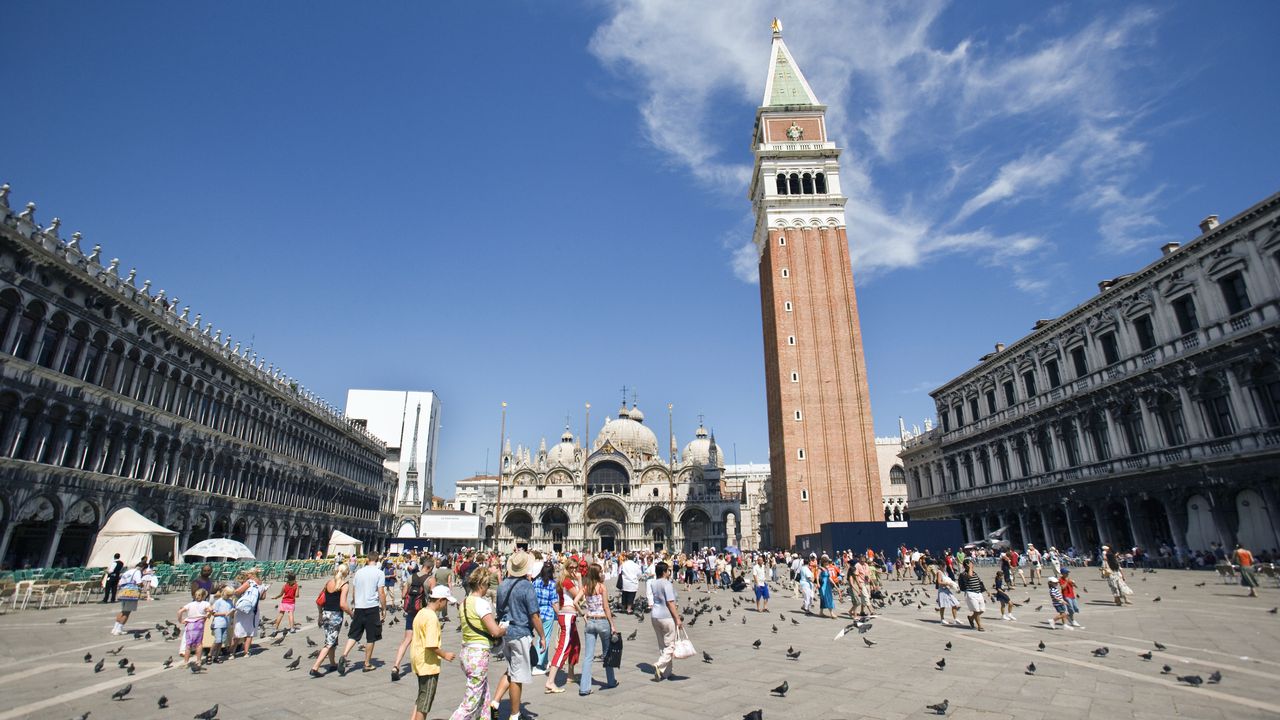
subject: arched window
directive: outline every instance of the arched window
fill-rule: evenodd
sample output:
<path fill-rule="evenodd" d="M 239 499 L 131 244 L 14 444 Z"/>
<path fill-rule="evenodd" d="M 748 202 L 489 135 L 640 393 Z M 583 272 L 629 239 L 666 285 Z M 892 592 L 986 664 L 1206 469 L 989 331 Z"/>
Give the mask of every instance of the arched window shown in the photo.
<path fill-rule="evenodd" d="M 1145 451 L 1145 434 L 1141 413 L 1136 402 L 1128 404 L 1121 408 L 1119 418 L 1128 449 L 1130 454 L 1138 454 Z"/>
<path fill-rule="evenodd" d="M 43 304 L 33 301 L 27 307 L 24 313 L 19 319 L 11 352 L 14 356 L 24 359 L 28 359 L 33 347 L 36 343 L 36 333 L 44 317 L 45 311 Z"/>
<path fill-rule="evenodd" d="M 904 468 L 900 465 L 895 465 L 891 467 L 889 474 L 890 476 L 890 483 L 896 485 L 902 485 L 906 484 L 906 478 Z"/>
<path fill-rule="evenodd" d="M 1260 365 L 1254 369 L 1251 379 L 1253 389 L 1258 401 L 1262 416 L 1268 425 L 1280 425 L 1280 372 L 1274 364 Z"/>
<path fill-rule="evenodd" d="M 815 189 L 818 194 L 826 194 L 828 191 L 824 173 L 817 173 L 815 176 Z"/>
<path fill-rule="evenodd" d="M 812 175 L 806 172 L 802 177 L 802 190 L 803 194 L 814 194 L 814 188 Z"/>
<path fill-rule="evenodd" d="M 801 194 L 800 178 L 798 174 L 794 173 L 789 176 L 789 194 L 797 195 Z"/>
<path fill-rule="evenodd" d="M 787 179 L 785 173 L 779 173 L 776 177 L 776 189 L 778 194 L 783 195 L 787 195 Z"/>

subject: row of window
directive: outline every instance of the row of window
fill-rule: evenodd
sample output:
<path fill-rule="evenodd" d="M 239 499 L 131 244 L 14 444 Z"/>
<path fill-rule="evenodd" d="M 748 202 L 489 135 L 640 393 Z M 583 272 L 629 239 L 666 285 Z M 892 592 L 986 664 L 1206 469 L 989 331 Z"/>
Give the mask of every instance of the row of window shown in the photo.
<path fill-rule="evenodd" d="M 778 173 L 776 177 L 776 190 L 779 195 L 801 195 L 824 194 L 828 193 L 826 179 L 824 173 L 806 173 Z"/>
<path fill-rule="evenodd" d="M 356 452 L 356 445 L 344 437 L 337 444 L 321 437 L 311 423 L 283 423 L 273 414 L 259 411 L 179 369 L 110 337 L 102 331 L 92 333 L 90 325 L 83 321 L 72 323 L 66 314 L 57 311 L 47 318 L 44 303 L 34 300 L 23 306 L 19 295 L 11 289 L 0 293 L 0 350 L 55 371 L 104 388 L 283 455 L 368 484 L 381 483 L 381 466 L 375 454 Z"/>
<path fill-rule="evenodd" d="M 1117 450 L 1122 456 L 1146 453 L 1152 438 L 1164 448 L 1176 448 L 1189 442 L 1182 401 L 1176 394 L 1166 393 L 1146 408 L 1156 427 L 1154 431 L 1147 428 L 1142 406 L 1136 400 L 1122 405 L 1115 411 L 1114 428 L 1105 411 L 1098 409 L 1077 417 L 1062 418 L 1056 422 L 1056 434 L 1047 424 L 1030 432 L 1030 441 L 1023 434 L 1003 439 L 947 459 L 946 466 L 954 490 L 960 489 L 961 471 L 967 487 L 1014 479 L 1012 470 L 1015 465 L 1019 477 L 1113 459 Z M 1215 379 L 1207 379 L 1198 386 L 1196 396 L 1205 434 L 1211 438 L 1227 438 L 1237 434 L 1239 426 L 1228 383 Z M 1257 365 L 1248 376 L 1246 387 L 1260 420 L 1268 426 L 1280 426 L 1280 368 L 1273 363 Z M 913 484 L 918 497 L 926 487 L 937 493 L 931 468 L 926 464 L 922 478 L 919 469 L 913 469 Z M 1113 436 L 1122 446 L 1113 448 Z M 982 473 L 975 477 L 975 469 Z"/>
<path fill-rule="evenodd" d="M 1011 379 L 1003 382 L 999 389 L 1003 397 L 1005 409 L 1019 403 L 1017 384 L 1021 385 L 1022 399 L 1029 399 L 1043 392 L 1060 387 L 1065 381 L 1057 358 L 1044 361 L 1042 369 L 1048 388 L 1042 388 L 1038 382 L 1040 376 L 1036 368 L 1026 369 L 1021 375 L 1018 383 Z M 1216 281 L 1229 314 L 1235 315 L 1251 308 L 1246 280 L 1238 270 Z M 943 432 L 949 432 L 953 427 L 957 429 L 982 418 L 980 399 L 975 396 L 951 408 L 941 407 L 939 411 Z M 1189 293 L 1174 299 L 1170 304 L 1180 337 L 1199 330 L 1200 324 L 1194 296 Z M 1128 321 L 1139 352 L 1153 350 L 1160 342 L 1151 313 L 1146 313 Z M 1123 357 L 1116 329 L 1109 329 L 1093 337 L 1102 361 L 1101 367 L 1107 367 L 1120 362 Z M 1073 379 L 1083 378 L 1091 372 L 1088 338 L 1066 351 Z M 995 414 L 1002 408 L 998 405 L 996 388 L 985 390 L 982 397 L 987 415 Z"/>

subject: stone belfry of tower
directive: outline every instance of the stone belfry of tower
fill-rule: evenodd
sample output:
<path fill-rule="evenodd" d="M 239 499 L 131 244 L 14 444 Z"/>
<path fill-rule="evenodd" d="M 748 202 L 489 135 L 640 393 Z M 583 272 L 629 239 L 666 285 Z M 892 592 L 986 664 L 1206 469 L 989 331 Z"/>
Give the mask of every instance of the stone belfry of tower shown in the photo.
<path fill-rule="evenodd" d="M 753 131 L 754 172 L 749 191 L 756 218 L 754 241 L 758 249 L 769 425 L 774 538 L 776 545 L 794 545 L 797 536 L 819 532 L 824 522 L 881 520 L 881 499 L 866 371 L 846 228 L 845 197 L 841 191 L 838 148 L 828 139 L 824 106 L 820 104 L 782 38 L 781 23 L 775 19 L 764 94 Z"/>

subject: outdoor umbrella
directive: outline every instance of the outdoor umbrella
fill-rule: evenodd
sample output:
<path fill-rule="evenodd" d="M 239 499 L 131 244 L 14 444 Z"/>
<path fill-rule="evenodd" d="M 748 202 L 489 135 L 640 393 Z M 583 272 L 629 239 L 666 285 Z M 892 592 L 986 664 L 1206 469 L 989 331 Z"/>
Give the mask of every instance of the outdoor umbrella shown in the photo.
<path fill-rule="evenodd" d="M 182 552 L 184 557 L 198 556 L 204 558 L 218 557 L 236 560 L 255 559 L 253 552 L 242 543 L 226 538 L 215 538 L 202 541 Z"/>

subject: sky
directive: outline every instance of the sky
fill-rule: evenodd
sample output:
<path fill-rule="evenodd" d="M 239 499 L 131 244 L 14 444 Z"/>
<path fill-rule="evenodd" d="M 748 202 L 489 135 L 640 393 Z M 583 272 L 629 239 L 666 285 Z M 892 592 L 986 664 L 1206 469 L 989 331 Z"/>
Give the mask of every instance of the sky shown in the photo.
<path fill-rule="evenodd" d="M 1228 218 L 1280 189 L 1277 141 L 1280 4 L 1268 1 L 1217 3 L 833 2 L 692 2 L 688 0 L 454 3 L 86 3 L 10 0 L 0 52 L 6 99 L 0 111 L 0 182 L 10 182 L 15 207 L 35 200 L 38 220 L 61 217 L 64 238 L 75 231 L 205 318 L 338 407 L 350 388 L 435 390 L 443 403 L 436 493 L 450 498 L 455 480 L 495 467 L 503 401 L 512 444 L 554 443 L 566 423 L 580 436 L 590 401 L 592 433 L 632 390 L 661 439 L 670 402 L 679 444 L 689 442 L 701 414 L 732 461 L 768 462 L 759 290 L 746 188 L 751 169 L 750 133 L 767 74 L 771 17 L 781 15 L 788 46 L 828 113 L 832 135 L 843 149 L 842 173 L 876 431 L 889 436 L 934 414 L 928 392 L 973 365 L 997 342 L 1011 342 L 1096 293 L 1096 282 L 1146 266 L 1165 242 L 1191 240 L 1206 214 Z"/>

